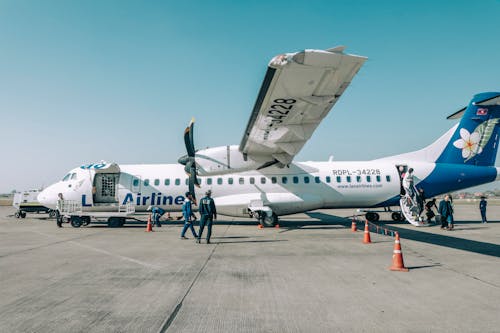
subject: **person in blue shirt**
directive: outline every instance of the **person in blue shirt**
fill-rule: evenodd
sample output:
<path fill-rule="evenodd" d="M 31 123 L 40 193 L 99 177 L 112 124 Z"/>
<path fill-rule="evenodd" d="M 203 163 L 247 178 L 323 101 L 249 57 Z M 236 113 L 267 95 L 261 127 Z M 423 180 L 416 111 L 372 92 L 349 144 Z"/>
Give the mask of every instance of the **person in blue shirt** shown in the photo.
<path fill-rule="evenodd" d="M 205 225 L 207 226 L 207 233 L 206 240 L 207 244 L 210 244 L 210 239 L 211 237 L 213 220 L 217 218 L 217 214 L 215 205 L 214 201 L 211 197 L 211 190 L 208 190 L 205 197 L 200 200 L 199 211 L 201 216 L 199 230 L 198 234 L 197 243 L 201 243 L 201 239 Z"/>
<path fill-rule="evenodd" d="M 486 213 L 487 203 L 486 198 L 483 196 L 482 196 L 479 204 L 479 208 L 481 213 L 482 221 L 482 223 L 487 223 Z"/>
<path fill-rule="evenodd" d="M 164 215 L 166 211 L 159 207 L 155 206 L 154 207 L 150 206 L 149 206 L 147 210 L 152 212 L 152 220 L 154 225 L 156 225 L 156 227 L 161 227 L 160 218 Z"/>
<path fill-rule="evenodd" d="M 186 232 L 188 228 L 190 229 L 195 239 L 196 237 L 197 239 L 197 235 L 194 229 L 192 222 L 196 221 L 196 217 L 193 212 L 192 207 L 192 202 L 193 198 L 190 192 L 186 192 L 186 199 L 182 207 L 182 211 L 185 221 L 181 234 L 180 238 L 183 239 L 188 239 L 185 235 Z"/>

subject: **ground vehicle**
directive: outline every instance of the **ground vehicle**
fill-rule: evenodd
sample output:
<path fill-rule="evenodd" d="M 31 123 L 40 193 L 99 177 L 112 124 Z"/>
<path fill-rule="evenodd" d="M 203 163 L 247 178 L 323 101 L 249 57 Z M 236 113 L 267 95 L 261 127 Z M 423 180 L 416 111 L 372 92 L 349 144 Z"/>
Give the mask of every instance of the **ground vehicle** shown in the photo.
<path fill-rule="evenodd" d="M 41 190 L 36 189 L 33 189 L 20 192 L 15 192 L 13 200 L 13 205 L 17 210 L 15 214 L 15 218 L 25 218 L 27 213 L 48 213 L 50 217 L 55 217 L 55 211 L 49 208 L 44 206 L 38 202 L 37 197 Z"/>

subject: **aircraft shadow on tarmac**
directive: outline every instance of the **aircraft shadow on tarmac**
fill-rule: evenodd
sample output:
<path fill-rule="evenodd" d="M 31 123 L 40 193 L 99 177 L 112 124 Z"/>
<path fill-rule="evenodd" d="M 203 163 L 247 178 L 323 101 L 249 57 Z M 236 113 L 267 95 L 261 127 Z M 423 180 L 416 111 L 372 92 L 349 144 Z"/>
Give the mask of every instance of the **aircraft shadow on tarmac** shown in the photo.
<path fill-rule="evenodd" d="M 422 228 L 423 232 L 417 229 L 408 229 L 395 226 L 392 221 L 379 221 L 377 225 L 385 226 L 389 229 L 398 232 L 402 238 L 415 241 L 462 250 L 470 252 L 497 257 L 500 257 L 500 245 L 496 244 L 471 240 L 456 237 L 452 236 L 455 231 L 441 231 L 444 233 L 448 233 L 446 235 L 436 234 L 425 232 L 426 228 Z M 307 213 L 308 216 L 324 221 L 325 224 L 340 224 L 346 227 L 351 227 L 351 222 L 349 219 L 327 214 L 314 212 L 312 213 Z M 461 224 L 473 224 L 482 225 L 482 223 L 470 221 L 457 221 L 454 229 L 459 230 Z M 467 227 L 467 230 L 481 229 L 476 227 L 471 228 Z"/>

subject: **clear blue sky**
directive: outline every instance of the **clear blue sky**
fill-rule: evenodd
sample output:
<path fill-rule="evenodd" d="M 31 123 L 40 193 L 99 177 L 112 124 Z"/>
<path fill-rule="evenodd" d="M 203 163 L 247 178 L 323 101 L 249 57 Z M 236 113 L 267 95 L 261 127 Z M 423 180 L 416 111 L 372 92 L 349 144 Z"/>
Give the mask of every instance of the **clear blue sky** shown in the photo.
<path fill-rule="evenodd" d="M 367 56 L 368 60 L 342 98 L 305 146 L 296 160 L 326 160 L 330 154 L 337 160 L 365 160 L 418 149 L 432 142 L 455 123 L 444 118 L 468 103 L 471 96 L 480 91 L 500 91 L 500 19 L 500 2 L 493 0 L 471 1 L 186 1 L 35 1 L 0 0 L 0 131 L 1 153 L 0 164 L 0 193 L 37 187 L 57 181 L 70 169 L 85 163 L 103 160 L 121 163 L 173 163 L 185 152 L 181 133 L 193 115 L 196 119 L 195 139 L 197 147 L 239 144 L 269 61 L 274 55 L 310 48 L 326 48 L 346 44 L 347 52 Z"/>

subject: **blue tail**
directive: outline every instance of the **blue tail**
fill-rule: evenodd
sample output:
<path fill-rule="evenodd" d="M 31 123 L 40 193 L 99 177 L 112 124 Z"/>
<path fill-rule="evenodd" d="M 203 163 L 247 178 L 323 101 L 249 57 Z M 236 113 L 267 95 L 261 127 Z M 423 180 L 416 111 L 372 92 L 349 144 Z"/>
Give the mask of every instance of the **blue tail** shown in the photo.
<path fill-rule="evenodd" d="M 436 163 L 448 163 L 465 165 L 488 166 L 494 166 L 498 149 L 500 122 L 500 92 L 488 92 L 478 94 L 473 97 L 469 105 L 448 118 L 457 118 L 462 117 L 461 121 L 439 157 L 437 158 Z"/>

